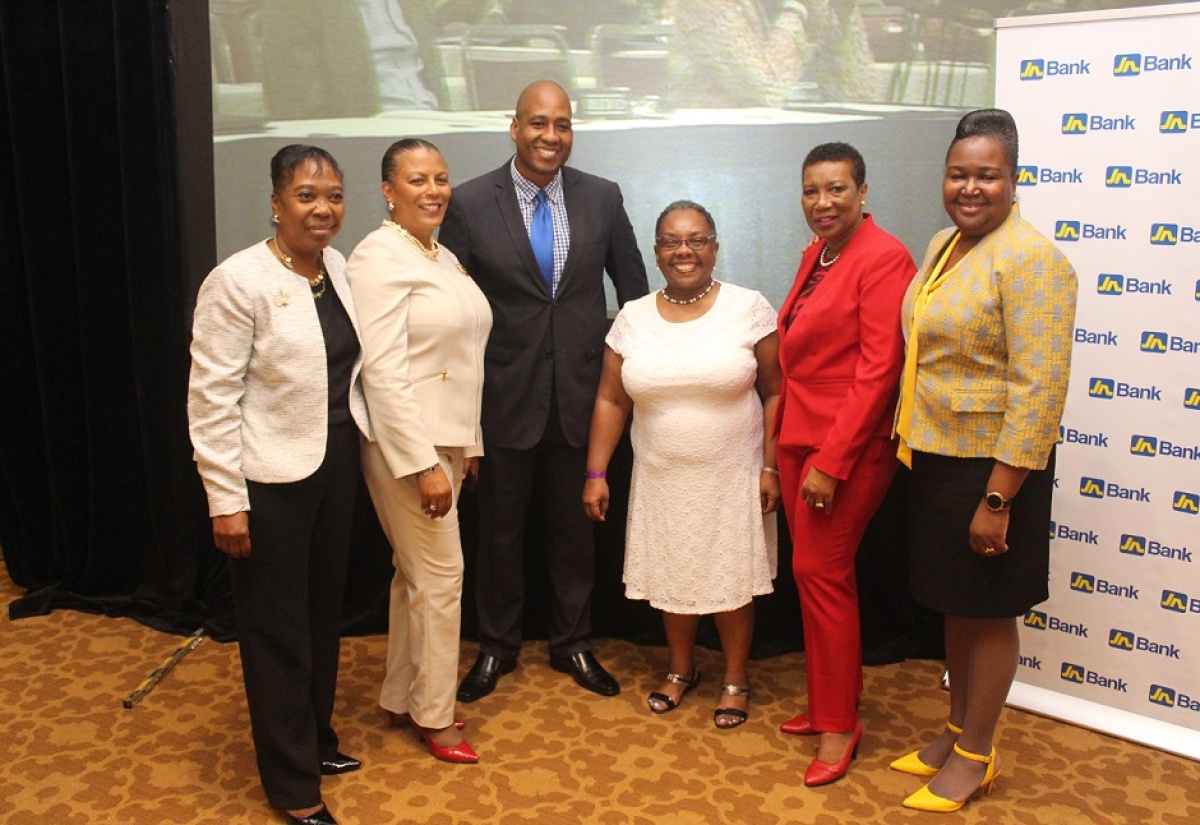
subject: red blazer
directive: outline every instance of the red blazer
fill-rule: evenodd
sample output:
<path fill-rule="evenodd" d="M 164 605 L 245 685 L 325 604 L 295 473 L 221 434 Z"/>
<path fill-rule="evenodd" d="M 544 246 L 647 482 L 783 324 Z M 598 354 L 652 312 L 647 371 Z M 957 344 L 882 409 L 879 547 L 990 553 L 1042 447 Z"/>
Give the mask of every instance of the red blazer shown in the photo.
<path fill-rule="evenodd" d="M 904 351 L 901 323 L 901 305 L 905 291 L 917 268 L 910 254 L 897 238 L 878 228 L 868 214 L 823 281 L 816 287 L 790 325 L 786 323 L 801 286 L 814 267 L 825 242 L 813 243 L 805 250 L 794 283 L 779 315 L 780 359 L 784 379 L 774 428 L 780 445 L 820 450 L 815 466 L 832 477 L 845 480 L 871 437 L 890 437 Z"/>

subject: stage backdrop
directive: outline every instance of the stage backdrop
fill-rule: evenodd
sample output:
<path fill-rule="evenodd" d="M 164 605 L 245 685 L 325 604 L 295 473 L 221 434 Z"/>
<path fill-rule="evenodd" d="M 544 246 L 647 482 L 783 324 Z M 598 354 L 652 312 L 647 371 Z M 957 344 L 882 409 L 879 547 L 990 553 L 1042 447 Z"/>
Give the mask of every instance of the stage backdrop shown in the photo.
<path fill-rule="evenodd" d="M 1200 760 L 1200 455 L 1200 94 L 1200 2 L 1180 5 L 998 21 L 996 103 L 1015 114 L 1021 138 L 1018 196 L 1024 216 L 1057 242 L 1078 271 L 1079 294 L 1071 384 L 1058 451 L 1049 601 L 1026 614 L 1022 631 L 1022 662 L 1011 699 L 1014 704 Z"/>

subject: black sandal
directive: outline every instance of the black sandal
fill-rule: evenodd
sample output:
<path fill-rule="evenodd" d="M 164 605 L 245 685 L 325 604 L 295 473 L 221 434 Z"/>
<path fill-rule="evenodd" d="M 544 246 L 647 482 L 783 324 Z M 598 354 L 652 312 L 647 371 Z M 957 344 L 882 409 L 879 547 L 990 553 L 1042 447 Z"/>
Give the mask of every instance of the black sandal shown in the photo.
<path fill-rule="evenodd" d="M 719 707 L 714 710 L 714 724 L 718 729 L 727 730 L 735 728 L 745 723 L 748 719 L 748 711 L 737 708 L 725 707 Z M 750 684 L 739 685 L 733 684 L 724 684 L 722 688 L 722 694 L 730 696 L 750 696 Z M 722 716 L 729 717 L 735 720 L 730 724 L 720 725 L 719 720 Z"/>
<path fill-rule="evenodd" d="M 666 694 L 656 691 L 650 693 L 647 698 L 649 709 L 656 714 L 664 714 L 677 708 L 684 695 L 695 688 L 700 682 L 700 672 L 694 669 L 690 678 L 671 672 L 666 675 L 665 680 L 674 684 L 682 685 L 684 689 L 680 696 L 680 700 L 676 701 Z M 660 709 L 654 705 L 655 700 L 663 705 Z"/>

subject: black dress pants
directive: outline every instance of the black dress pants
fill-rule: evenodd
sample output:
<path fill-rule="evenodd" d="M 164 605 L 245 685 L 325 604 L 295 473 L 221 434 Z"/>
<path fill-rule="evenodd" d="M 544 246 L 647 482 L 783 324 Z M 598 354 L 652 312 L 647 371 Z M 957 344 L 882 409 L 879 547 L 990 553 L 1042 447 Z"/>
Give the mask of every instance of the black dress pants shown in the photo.
<path fill-rule="evenodd" d="M 269 803 L 276 808 L 297 809 L 320 804 L 320 760 L 334 756 L 339 741 L 331 725 L 337 678 L 343 598 L 359 469 L 359 434 L 353 422 L 330 430 L 324 462 L 312 476 L 294 483 L 272 484 L 249 482 L 251 554 L 231 562 L 233 590 L 241 660 L 260 777 Z"/>
<path fill-rule="evenodd" d="M 590 649 L 591 601 L 595 577 L 594 528 L 581 506 L 587 447 L 572 447 L 564 437 L 554 403 L 541 441 L 532 449 L 510 449 L 488 445 L 481 466 L 479 490 L 479 542 L 476 604 L 478 613 L 481 652 L 506 659 L 516 659 L 522 643 L 521 628 L 525 594 L 523 564 L 526 517 L 534 495 L 540 497 L 545 506 L 546 520 L 544 539 L 552 608 L 549 644 L 551 655 L 568 656 Z"/>

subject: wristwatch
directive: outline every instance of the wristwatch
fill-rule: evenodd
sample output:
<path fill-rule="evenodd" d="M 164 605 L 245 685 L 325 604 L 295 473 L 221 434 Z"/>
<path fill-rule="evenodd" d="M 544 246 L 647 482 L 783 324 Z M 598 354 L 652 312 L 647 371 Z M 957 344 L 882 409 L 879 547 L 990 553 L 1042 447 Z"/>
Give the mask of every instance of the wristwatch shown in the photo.
<path fill-rule="evenodd" d="M 1012 503 L 1012 499 L 1005 499 L 1001 493 L 992 490 L 985 495 L 984 502 L 988 509 L 993 512 L 1002 512 L 1010 509 Z"/>

